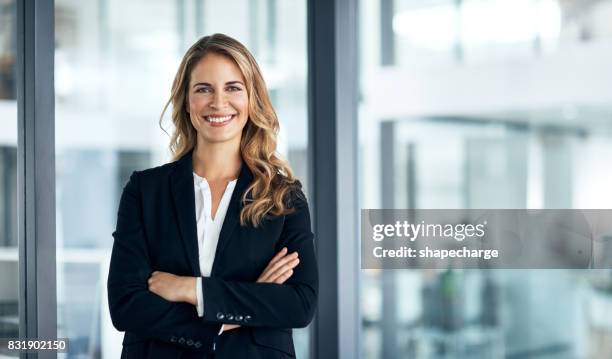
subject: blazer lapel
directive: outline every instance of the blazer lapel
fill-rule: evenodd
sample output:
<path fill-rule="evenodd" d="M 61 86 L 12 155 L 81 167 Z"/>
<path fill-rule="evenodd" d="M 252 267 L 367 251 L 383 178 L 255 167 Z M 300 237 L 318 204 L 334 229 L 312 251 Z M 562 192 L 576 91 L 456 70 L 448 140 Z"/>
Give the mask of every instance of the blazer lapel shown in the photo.
<path fill-rule="evenodd" d="M 192 150 L 179 159 L 177 166 L 171 175 L 170 182 L 171 190 L 181 236 L 190 266 L 195 276 L 200 276 L 201 271 L 199 265 L 197 229 L 195 214 L 195 198 L 193 177 Z"/>
<path fill-rule="evenodd" d="M 240 213 L 243 206 L 242 201 L 243 194 L 251 183 L 253 178 L 253 176 L 247 165 L 243 161 L 238 179 L 230 200 L 227 212 L 221 229 L 211 272 L 211 276 L 215 276 L 219 266 L 221 256 L 225 248 L 229 242 L 235 229 L 239 225 Z"/>
<path fill-rule="evenodd" d="M 171 190 L 181 236 L 190 266 L 195 276 L 200 276 L 198 239 L 197 234 L 197 226 L 195 212 L 195 196 L 193 178 L 192 150 L 178 160 L 177 166 L 171 175 L 170 182 Z M 237 182 L 231 197 L 227 212 L 221 229 L 211 273 L 213 277 L 218 269 L 221 255 L 231 238 L 232 234 L 239 223 L 240 212 L 243 206 L 241 200 L 244 193 L 252 181 L 253 176 L 247 165 L 243 161 Z"/>

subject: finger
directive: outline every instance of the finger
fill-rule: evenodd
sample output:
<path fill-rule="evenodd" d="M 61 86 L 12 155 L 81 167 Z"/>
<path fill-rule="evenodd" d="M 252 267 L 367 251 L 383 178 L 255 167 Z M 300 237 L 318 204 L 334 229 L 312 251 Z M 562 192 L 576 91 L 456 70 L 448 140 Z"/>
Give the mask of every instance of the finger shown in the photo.
<path fill-rule="evenodd" d="M 277 275 L 272 278 L 268 283 L 273 283 L 280 284 L 284 283 L 285 280 L 293 274 L 293 271 L 291 270 L 284 272 Z"/>
<path fill-rule="evenodd" d="M 299 258 L 297 258 L 278 266 L 278 267 L 270 271 L 267 275 L 265 279 L 265 282 L 273 283 L 278 277 L 289 270 L 291 270 L 296 267 L 299 262 Z"/>
<path fill-rule="evenodd" d="M 278 260 L 273 264 L 268 266 L 263 272 L 258 279 L 257 282 L 272 282 L 271 280 L 271 276 L 275 274 L 278 270 L 280 268 L 288 262 L 286 261 L 291 261 L 294 257 L 295 259 L 295 254 L 291 254 L 285 256 Z"/>
<path fill-rule="evenodd" d="M 281 266 L 288 261 L 294 258 L 298 254 L 293 253 L 289 255 L 283 255 L 287 251 L 285 247 L 275 256 L 264 270 L 258 279 L 258 283 L 260 281 L 264 282 L 269 280 L 270 274 L 274 272 L 279 266 Z"/>
<path fill-rule="evenodd" d="M 282 284 L 287 280 L 293 275 L 293 270 L 290 270 L 284 273 L 273 282 L 277 284 Z"/>
<path fill-rule="evenodd" d="M 287 247 L 284 247 L 272 258 L 271 263 L 275 262 L 281 258 L 286 255 L 288 250 Z"/>
<path fill-rule="evenodd" d="M 235 329 L 240 328 L 240 325 L 230 324 L 224 324 L 223 332 L 227 332 L 227 331 Z"/>
<path fill-rule="evenodd" d="M 287 248 L 285 247 L 283 247 L 270 261 L 267 266 L 266 269 L 273 265 L 279 260 L 285 256 L 287 252 Z"/>
<path fill-rule="evenodd" d="M 287 263 L 269 275 L 268 282 L 273 283 L 280 277 L 286 273 L 286 272 L 291 271 L 299 264 L 299 258 L 297 258 L 292 261 Z"/>
<path fill-rule="evenodd" d="M 270 267 L 276 263 L 279 259 L 283 257 L 287 251 L 287 247 L 283 247 L 270 261 L 264 269 L 257 280 L 257 282 L 261 282 L 266 280 L 269 272 Z"/>
<path fill-rule="evenodd" d="M 283 266 L 297 258 L 298 258 L 298 256 L 297 252 L 294 252 L 290 254 L 285 256 L 276 262 L 268 270 L 272 273 L 276 271 Z"/>

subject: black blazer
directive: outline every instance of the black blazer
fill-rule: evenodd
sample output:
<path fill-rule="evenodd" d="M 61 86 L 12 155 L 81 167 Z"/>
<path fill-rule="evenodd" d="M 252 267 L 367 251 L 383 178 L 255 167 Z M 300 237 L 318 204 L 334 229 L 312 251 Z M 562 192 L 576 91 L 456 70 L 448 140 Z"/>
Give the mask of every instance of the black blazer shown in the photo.
<path fill-rule="evenodd" d="M 222 226 L 210 277 L 203 277 L 202 286 L 204 305 L 204 317 L 198 317 L 194 305 L 168 301 L 148 290 L 147 281 L 153 271 L 163 271 L 183 276 L 200 276 L 196 228 L 192 157 L 191 151 L 177 161 L 162 166 L 133 173 L 123 191 L 119 206 L 107 287 L 110 313 L 114 327 L 125 333 L 121 358 L 289 358 L 295 356 L 291 328 L 308 326 L 316 308 L 318 289 L 318 276 L 308 206 L 303 196 L 293 195 L 290 201 L 295 210 L 292 214 L 266 218 L 258 228 L 238 224 L 242 196 L 254 177 L 247 166 L 243 164 Z M 281 285 L 255 282 L 272 257 L 285 245 L 290 253 L 298 250 L 300 261 L 291 278 Z M 240 324 L 240 328 L 218 335 L 222 323 Z"/>

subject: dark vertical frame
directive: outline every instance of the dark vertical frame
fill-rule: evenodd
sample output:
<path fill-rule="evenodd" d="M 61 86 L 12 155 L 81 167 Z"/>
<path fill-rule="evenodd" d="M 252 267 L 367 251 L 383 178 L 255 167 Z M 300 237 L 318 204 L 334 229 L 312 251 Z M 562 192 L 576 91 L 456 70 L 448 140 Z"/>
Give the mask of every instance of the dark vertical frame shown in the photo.
<path fill-rule="evenodd" d="M 309 169 L 314 231 L 316 236 L 316 246 L 320 274 L 318 311 L 313 325 L 312 344 L 312 358 L 360 358 L 360 341 L 359 280 L 360 276 L 357 189 L 357 163 L 358 157 L 357 114 L 358 75 L 357 53 L 357 0 L 308 0 L 308 43 L 309 159 Z"/>
<path fill-rule="evenodd" d="M 336 5 L 336 107 L 336 125 L 338 130 L 336 134 L 337 178 L 337 234 L 339 279 L 338 288 L 339 347 L 340 353 L 339 359 L 360 358 L 361 349 L 360 283 L 361 272 L 360 267 L 360 248 L 358 178 L 358 99 L 359 84 L 358 77 L 358 25 L 357 21 L 358 7 L 358 0 L 337 0 Z"/>
<path fill-rule="evenodd" d="M 382 335 L 381 359 L 391 359 L 396 357 L 398 346 L 397 299 L 397 275 L 395 270 L 391 269 L 383 269 L 381 273 L 382 297 L 382 317 L 380 323 L 380 327 Z M 389 209 L 396 208 L 396 170 L 395 166 L 396 158 L 396 140 L 395 135 L 398 130 L 397 122 L 393 120 L 381 121 L 380 128 L 380 134 L 381 138 L 380 147 L 380 162 L 381 166 L 380 171 L 382 208 Z"/>
<path fill-rule="evenodd" d="M 55 210 L 54 83 L 54 1 L 19 0 L 17 4 L 17 72 L 18 132 L 18 177 L 17 181 L 18 209 L 20 338 L 57 338 Z M 51 358 L 57 355 L 53 353 L 23 355 L 27 358 Z"/>
<path fill-rule="evenodd" d="M 386 359 L 394 358 L 397 348 L 397 293 L 397 276 L 394 270 L 382 270 L 381 277 L 383 310 L 380 325 L 382 335 L 381 358 Z M 397 125 L 391 118 L 381 123 L 381 156 L 380 160 L 381 166 L 381 190 L 382 208 L 395 208 L 395 200 L 394 196 L 395 188 L 395 133 Z M 397 56 L 396 52 L 396 37 L 393 28 L 393 19 L 396 5 L 394 0 L 380 0 L 380 42 L 381 46 L 380 53 L 381 66 L 391 67 L 396 65 Z"/>
<path fill-rule="evenodd" d="M 395 10 L 395 0 L 380 0 L 380 28 L 381 60 L 381 66 L 391 66 L 395 65 L 396 59 L 395 35 L 392 24 L 393 22 L 393 17 Z"/>

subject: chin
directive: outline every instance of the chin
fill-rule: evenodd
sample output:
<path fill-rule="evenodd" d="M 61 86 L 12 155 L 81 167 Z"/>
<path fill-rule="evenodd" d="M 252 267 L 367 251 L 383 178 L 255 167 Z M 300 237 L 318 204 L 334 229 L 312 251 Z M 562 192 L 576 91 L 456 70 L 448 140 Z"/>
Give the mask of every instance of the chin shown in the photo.
<path fill-rule="evenodd" d="M 202 136 L 205 142 L 211 143 L 223 143 L 227 142 L 240 141 L 240 136 L 232 135 L 234 136 L 227 136 L 229 135 L 224 136 L 220 136 L 217 134 L 218 135 L 209 136 L 211 135 L 206 135 Z"/>

